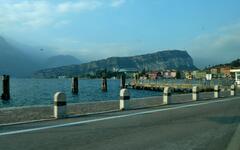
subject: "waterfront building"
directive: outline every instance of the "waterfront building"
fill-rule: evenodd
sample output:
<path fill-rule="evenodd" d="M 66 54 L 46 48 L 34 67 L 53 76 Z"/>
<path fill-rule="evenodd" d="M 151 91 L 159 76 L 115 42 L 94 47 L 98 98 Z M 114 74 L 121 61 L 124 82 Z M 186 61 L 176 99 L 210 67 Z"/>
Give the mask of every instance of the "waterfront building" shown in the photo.
<path fill-rule="evenodd" d="M 136 75 L 135 74 L 139 72 L 138 69 L 134 68 L 122 68 L 118 70 L 118 72 L 123 73 L 125 73 L 126 77 L 128 78 L 132 78 Z"/>
<path fill-rule="evenodd" d="M 222 67 L 220 67 L 220 72 L 223 76 L 224 77 L 231 77 L 231 71 L 230 73 L 231 67 L 225 66 Z"/>
<path fill-rule="evenodd" d="M 235 75 L 235 82 L 239 87 L 240 85 L 240 68 L 236 69 L 232 69 L 229 71 L 235 74 L 234 77 Z"/>
<path fill-rule="evenodd" d="M 176 78 L 177 75 L 177 71 L 175 70 L 165 70 L 167 71 L 163 71 L 163 77 L 166 78 Z"/>
<path fill-rule="evenodd" d="M 176 78 L 177 76 L 177 71 L 176 70 L 172 70 L 170 74 L 171 78 Z"/>
<path fill-rule="evenodd" d="M 230 78 L 231 76 L 231 72 L 230 74 L 231 67 L 227 66 L 219 66 L 221 67 L 211 68 L 210 71 L 211 75 L 212 73 L 213 78 Z"/>
<path fill-rule="evenodd" d="M 210 71 L 211 74 L 216 75 L 220 73 L 220 68 L 211 68 Z"/>
<path fill-rule="evenodd" d="M 158 79 L 162 77 L 162 73 L 157 71 L 152 72 L 148 73 L 148 78 L 152 80 L 154 80 Z"/>
<path fill-rule="evenodd" d="M 207 75 L 206 71 L 197 70 L 192 72 L 192 77 L 195 79 L 205 79 L 206 77 L 206 73 Z"/>

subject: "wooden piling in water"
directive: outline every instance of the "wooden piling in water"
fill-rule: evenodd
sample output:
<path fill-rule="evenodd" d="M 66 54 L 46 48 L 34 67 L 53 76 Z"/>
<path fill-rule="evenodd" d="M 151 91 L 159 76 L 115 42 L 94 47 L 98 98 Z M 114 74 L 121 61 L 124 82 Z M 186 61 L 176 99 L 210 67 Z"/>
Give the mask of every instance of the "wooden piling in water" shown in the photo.
<path fill-rule="evenodd" d="M 105 69 L 102 75 L 102 87 L 101 85 L 102 92 L 107 92 L 107 70 Z"/>
<path fill-rule="evenodd" d="M 105 77 L 107 76 L 103 77 L 102 84 L 102 90 L 103 92 L 107 92 L 107 77 Z"/>
<path fill-rule="evenodd" d="M 123 89 L 125 88 L 126 78 L 126 76 L 124 72 L 121 76 L 120 84 L 120 88 Z"/>
<path fill-rule="evenodd" d="M 78 94 L 79 91 L 78 86 L 78 77 L 73 77 L 72 80 L 72 94 Z"/>
<path fill-rule="evenodd" d="M 9 84 L 10 76 L 8 75 L 3 75 L 2 82 L 2 88 L 3 94 L 2 92 L 1 99 L 4 100 L 10 100 L 10 82 Z"/>

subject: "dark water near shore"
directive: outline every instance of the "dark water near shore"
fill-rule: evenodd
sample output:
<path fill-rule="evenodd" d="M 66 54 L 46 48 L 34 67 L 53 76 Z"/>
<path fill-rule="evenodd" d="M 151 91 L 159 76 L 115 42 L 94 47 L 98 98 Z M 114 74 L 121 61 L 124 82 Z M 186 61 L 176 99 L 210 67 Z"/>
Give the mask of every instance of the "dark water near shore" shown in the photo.
<path fill-rule="evenodd" d="M 53 103 L 53 97 L 54 93 L 59 92 L 57 91 L 65 92 L 67 96 L 68 103 L 91 102 L 95 101 L 118 100 L 119 98 L 119 93 L 120 89 L 119 87 L 120 83 L 119 80 L 108 80 L 108 92 L 101 92 L 101 80 L 79 80 L 79 94 L 75 96 L 71 94 L 71 79 L 11 79 L 10 83 L 11 91 L 11 99 L 8 103 L 4 103 L 0 99 L 0 108 L 9 107 L 29 106 L 34 105 L 48 105 Z M 161 95 L 161 93 L 152 91 L 132 90 L 130 88 L 131 98 L 138 98 L 143 97 L 156 96 Z M 0 84 L 0 94 L 2 94 L 2 81 Z"/>

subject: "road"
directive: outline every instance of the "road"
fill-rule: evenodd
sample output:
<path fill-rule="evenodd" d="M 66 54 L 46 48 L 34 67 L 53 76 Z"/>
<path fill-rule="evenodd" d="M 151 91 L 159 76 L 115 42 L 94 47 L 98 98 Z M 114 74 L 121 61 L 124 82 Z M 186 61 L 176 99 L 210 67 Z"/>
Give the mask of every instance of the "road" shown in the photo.
<path fill-rule="evenodd" d="M 233 97 L 223 99 L 203 101 L 180 104 L 143 109 L 94 115 L 58 120 L 7 126 L 0 126 L 0 150 L 55 150 L 142 150 L 192 150 L 190 149 L 205 150 L 209 149 L 211 150 L 240 149 L 239 144 L 240 126 L 240 97 Z"/>

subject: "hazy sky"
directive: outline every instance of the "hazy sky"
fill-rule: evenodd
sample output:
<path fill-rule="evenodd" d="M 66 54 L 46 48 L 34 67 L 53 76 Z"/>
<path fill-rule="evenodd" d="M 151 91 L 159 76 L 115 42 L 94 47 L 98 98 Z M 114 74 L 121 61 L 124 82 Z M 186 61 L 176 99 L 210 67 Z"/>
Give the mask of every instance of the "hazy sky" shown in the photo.
<path fill-rule="evenodd" d="M 232 59 L 240 57 L 240 0 L 74 0 L 70 1 L 56 0 L 0 0 L 0 35 L 7 37 L 28 45 L 42 45 L 48 47 L 52 47 L 58 54 L 71 54 L 80 58 L 85 57 L 92 59 L 104 58 L 111 56 L 123 56 L 148 53 L 168 49 L 182 49 L 187 50 L 194 59 L 197 64 L 205 65 L 212 63 L 226 62 Z M 48 48 L 44 52 L 51 51 Z"/>

